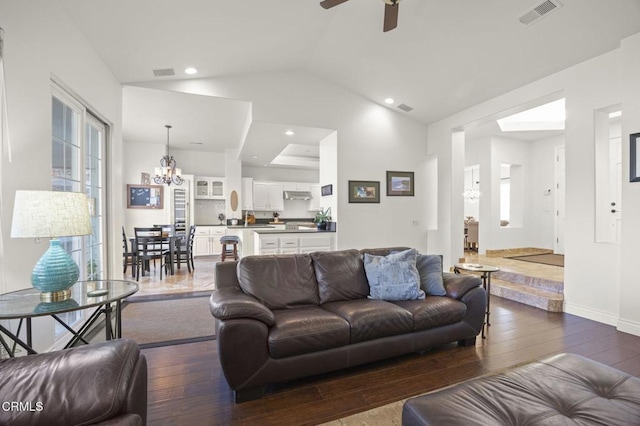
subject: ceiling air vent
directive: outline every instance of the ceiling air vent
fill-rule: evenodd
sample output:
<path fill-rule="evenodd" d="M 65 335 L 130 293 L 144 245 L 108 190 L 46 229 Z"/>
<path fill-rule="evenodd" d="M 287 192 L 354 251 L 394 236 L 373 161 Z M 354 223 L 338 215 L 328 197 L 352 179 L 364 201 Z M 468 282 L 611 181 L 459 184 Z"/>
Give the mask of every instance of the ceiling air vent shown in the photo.
<path fill-rule="evenodd" d="M 526 12 L 519 17 L 519 21 L 525 25 L 529 25 L 535 22 L 544 16 L 545 16 L 563 6 L 558 0 L 546 0 L 534 6 L 531 10 Z"/>
<path fill-rule="evenodd" d="M 155 77 L 174 76 L 175 74 L 174 70 L 170 68 L 171 69 L 154 69 L 153 72 Z"/>
<path fill-rule="evenodd" d="M 396 107 L 406 112 L 409 112 L 413 110 L 413 108 L 405 104 L 400 104 Z"/>

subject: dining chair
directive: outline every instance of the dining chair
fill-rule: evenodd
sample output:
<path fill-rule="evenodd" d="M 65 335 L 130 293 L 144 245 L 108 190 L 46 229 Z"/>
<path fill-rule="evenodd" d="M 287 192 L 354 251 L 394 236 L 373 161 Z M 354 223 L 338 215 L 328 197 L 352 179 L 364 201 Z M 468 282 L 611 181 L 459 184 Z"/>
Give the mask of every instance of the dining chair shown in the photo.
<path fill-rule="evenodd" d="M 137 271 L 136 279 L 139 280 L 140 275 L 143 275 L 151 260 L 153 260 L 155 269 L 155 261 L 160 259 L 160 279 L 162 279 L 162 271 L 164 267 L 167 274 L 169 256 L 170 252 L 168 248 L 169 241 L 167 236 L 163 236 L 163 232 L 161 227 L 134 227 L 135 239 L 135 244 Z"/>
<path fill-rule="evenodd" d="M 479 221 L 468 221 L 467 228 L 468 228 L 467 235 L 467 249 L 474 251 L 478 251 L 479 239 Z"/>
<path fill-rule="evenodd" d="M 132 277 L 135 278 L 136 276 L 136 270 L 137 266 L 136 261 L 136 254 L 133 246 L 129 251 L 129 243 L 125 231 L 124 226 L 122 227 L 123 247 L 123 274 L 126 274 L 128 265 L 130 265 L 132 270 Z"/>
<path fill-rule="evenodd" d="M 176 234 L 176 229 L 175 224 L 155 224 L 152 226 L 162 228 L 163 236 L 173 240 L 174 241 L 169 241 L 165 244 L 165 248 L 170 249 L 173 245 L 173 252 L 170 257 L 171 262 L 169 262 L 170 269 L 172 274 L 174 273 L 176 264 L 180 268 L 180 254 L 182 247 L 181 245 L 184 238 L 184 236 Z"/>
<path fill-rule="evenodd" d="M 192 225 L 189 229 L 189 233 L 187 234 L 186 243 L 181 248 L 178 253 L 178 266 L 184 260 L 187 266 L 189 273 L 195 270 L 193 254 L 193 245 L 195 237 L 196 226 Z"/>

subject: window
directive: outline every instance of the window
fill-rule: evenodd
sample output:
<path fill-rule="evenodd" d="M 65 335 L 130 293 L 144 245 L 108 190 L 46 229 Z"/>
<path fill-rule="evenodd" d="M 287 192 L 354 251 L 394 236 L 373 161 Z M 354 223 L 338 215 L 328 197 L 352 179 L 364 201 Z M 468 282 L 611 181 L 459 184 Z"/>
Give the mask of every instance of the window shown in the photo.
<path fill-rule="evenodd" d="M 52 187 L 53 191 L 66 191 L 85 192 L 89 198 L 93 235 L 81 237 L 66 237 L 60 238 L 62 244 L 80 268 L 80 280 L 92 280 L 104 278 L 105 253 L 104 244 L 105 225 L 104 220 L 104 169 L 106 125 L 94 116 L 79 102 L 54 83 L 52 90 Z M 67 313 L 65 322 L 73 324 L 82 318 L 82 312 Z M 56 337 L 65 332 L 64 328 L 56 324 Z"/>

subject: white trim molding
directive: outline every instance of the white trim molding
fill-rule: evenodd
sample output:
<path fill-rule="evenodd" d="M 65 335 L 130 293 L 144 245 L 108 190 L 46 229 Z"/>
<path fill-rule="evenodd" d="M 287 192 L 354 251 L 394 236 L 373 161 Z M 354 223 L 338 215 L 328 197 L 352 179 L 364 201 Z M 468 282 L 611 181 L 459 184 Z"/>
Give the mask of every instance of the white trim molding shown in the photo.
<path fill-rule="evenodd" d="M 631 321 L 622 319 L 620 319 L 616 327 L 618 331 L 631 334 L 633 335 L 640 336 L 640 322 Z"/>
<path fill-rule="evenodd" d="M 569 303 L 565 301 L 564 303 L 563 310 L 566 313 L 574 315 L 609 325 L 613 326 L 617 325 L 619 321 L 619 317 L 615 314 L 608 312 L 601 311 L 585 306 Z"/>

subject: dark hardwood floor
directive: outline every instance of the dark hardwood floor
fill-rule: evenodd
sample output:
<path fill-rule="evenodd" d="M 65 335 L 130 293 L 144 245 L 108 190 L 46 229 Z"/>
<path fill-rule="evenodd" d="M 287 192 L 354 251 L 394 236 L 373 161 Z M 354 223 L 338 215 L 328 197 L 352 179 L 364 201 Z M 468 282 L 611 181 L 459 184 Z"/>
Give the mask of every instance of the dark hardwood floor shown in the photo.
<path fill-rule="evenodd" d="M 234 405 L 232 392 L 224 380 L 217 356 L 216 341 L 211 341 L 142 350 L 148 359 L 149 375 L 149 425 L 228 425 L 243 424 L 266 425 L 313 425 L 333 420 L 478 376 L 562 352 L 576 353 L 622 370 L 636 376 L 640 376 L 640 337 L 618 332 L 613 327 L 563 313 L 551 313 L 493 296 L 491 323 L 486 339 L 478 339 L 475 347 L 466 348 L 450 345 L 422 354 L 415 354 L 272 387 L 262 399 Z"/>

